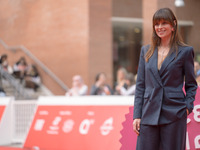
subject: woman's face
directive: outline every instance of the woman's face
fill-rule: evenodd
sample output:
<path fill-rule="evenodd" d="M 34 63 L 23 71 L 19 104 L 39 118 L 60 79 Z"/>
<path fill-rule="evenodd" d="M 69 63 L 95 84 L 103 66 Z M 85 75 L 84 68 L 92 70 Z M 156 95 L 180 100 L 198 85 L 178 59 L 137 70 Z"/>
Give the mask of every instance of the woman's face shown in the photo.
<path fill-rule="evenodd" d="M 172 32 L 173 30 L 174 32 L 174 29 L 170 23 L 168 21 L 164 20 L 161 20 L 157 22 L 154 27 L 155 29 L 155 31 L 158 37 L 160 37 L 162 39 L 166 39 L 171 38 Z"/>
<path fill-rule="evenodd" d="M 123 71 L 120 70 L 117 72 L 117 76 L 118 80 L 122 80 L 126 77 L 125 76 Z"/>
<path fill-rule="evenodd" d="M 79 76 L 74 76 L 72 80 L 73 80 L 72 85 L 73 87 L 77 87 L 81 85 L 81 80 Z"/>
<path fill-rule="evenodd" d="M 103 74 L 101 74 L 99 78 L 99 79 L 104 85 L 106 82 L 106 76 Z"/>

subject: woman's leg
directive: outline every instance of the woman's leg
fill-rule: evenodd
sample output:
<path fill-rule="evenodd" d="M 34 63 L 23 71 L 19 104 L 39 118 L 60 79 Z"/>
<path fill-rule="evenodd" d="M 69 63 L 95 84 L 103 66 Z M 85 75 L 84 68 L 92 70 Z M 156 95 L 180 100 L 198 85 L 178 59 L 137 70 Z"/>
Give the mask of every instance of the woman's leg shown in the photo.
<path fill-rule="evenodd" d="M 160 127 L 161 143 L 161 150 L 185 150 L 186 140 L 186 136 L 187 122 L 187 117 L 185 116 L 179 120 L 176 121 L 167 125 L 163 125 Z"/>
<path fill-rule="evenodd" d="M 137 139 L 137 143 L 136 150 L 159 150 L 160 136 L 159 130 L 159 126 L 154 126 L 144 125 L 140 125 L 140 134 Z"/>

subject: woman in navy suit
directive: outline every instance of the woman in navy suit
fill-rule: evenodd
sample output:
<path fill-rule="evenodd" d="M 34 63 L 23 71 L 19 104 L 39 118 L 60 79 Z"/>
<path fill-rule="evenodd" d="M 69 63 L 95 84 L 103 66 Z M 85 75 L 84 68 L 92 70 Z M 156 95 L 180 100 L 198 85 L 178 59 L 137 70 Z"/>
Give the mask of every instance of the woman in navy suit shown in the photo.
<path fill-rule="evenodd" d="M 163 8 L 156 11 L 153 17 L 153 32 L 151 45 L 143 46 L 141 50 L 138 72 L 134 105 L 133 128 L 138 135 L 136 150 L 185 150 L 186 140 L 186 125 L 187 115 L 192 112 L 193 106 L 193 102 L 195 98 L 197 84 L 195 80 L 194 69 L 194 55 L 193 48 L 183 43 L 178 33 L 178 29 L 177 20 L 172 11 L 168 8 Z M 183 85 L 185 89 L 186 93 L 185 95 L 183 91 Z"/>

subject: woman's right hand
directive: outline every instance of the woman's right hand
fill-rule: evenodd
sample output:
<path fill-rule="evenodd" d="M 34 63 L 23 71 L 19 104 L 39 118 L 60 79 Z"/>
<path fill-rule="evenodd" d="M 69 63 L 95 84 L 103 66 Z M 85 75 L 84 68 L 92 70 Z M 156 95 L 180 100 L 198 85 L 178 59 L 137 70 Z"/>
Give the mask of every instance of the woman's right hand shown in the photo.
<path fill-rule="evenodd" d="M 141 119 L 134 119 L 133 124 L 133 129 L 136 134 L 139 135 L 140 125 Z"/>

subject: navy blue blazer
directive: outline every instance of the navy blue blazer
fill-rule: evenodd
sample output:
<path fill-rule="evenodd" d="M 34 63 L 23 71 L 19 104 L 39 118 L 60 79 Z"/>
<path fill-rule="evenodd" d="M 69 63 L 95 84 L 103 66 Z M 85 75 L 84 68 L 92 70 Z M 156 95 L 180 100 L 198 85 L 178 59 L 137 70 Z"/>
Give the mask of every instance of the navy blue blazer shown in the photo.
<path fill-rule="evenodd" d="M 195 79 L 194 68 L 194 55 L 193 48 L 188 46 L 178 46 L 178 53 L 176 56 L 176 52 L 172 52 L 163 62 L 159 71 L 157 67 L 158 51 L 156 47 L 154 53 L 147 63 L 144 57 L 150 45 L 146 46 L 143 46 L 141 50 L 138 71 L 136 85 L 136 90 L 134 104 L 134 110 L 133 119 L 141 118 L 141 124 L 151 125 L 166 124 L 170 123 L 186 115 L 186 107 L 189 111 L 189 114 L 193 109 L 193 102 L 195 99 L 197 84 Z M 185 83 L 185 87 L 186 95 L 184 93 L 182 88 Z"/>

